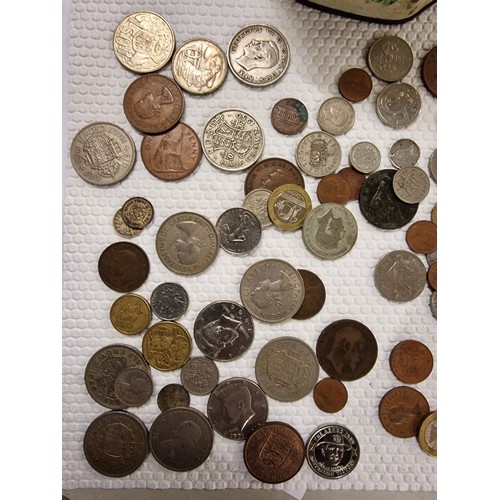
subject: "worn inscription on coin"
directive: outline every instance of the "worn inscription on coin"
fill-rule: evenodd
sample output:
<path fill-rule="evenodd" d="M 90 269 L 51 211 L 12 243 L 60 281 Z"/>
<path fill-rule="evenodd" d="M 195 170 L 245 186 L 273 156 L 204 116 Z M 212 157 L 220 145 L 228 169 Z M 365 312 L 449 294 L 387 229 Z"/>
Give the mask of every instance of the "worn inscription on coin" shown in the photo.
<path fill-rule="evenodd" d="M 421 68 L 421 75 L 422 81 L 429 92 L 435 97 L 437 97 L 437 46 L 435 46 L 426 54 L 423 60 Z"/>
<path fill-rule="evenodd" d="M 410 70 L 413 64 L 413 53 L 408 43 L 400 37 L 388 35 L 390 36 L 383 36 L 373 43 L 368 52 L 368 66 L 375 76 L 382 80 L 389 82 L 394 82 L 402 79 Z"/>
<path fill-rule="evenodd" d="M 270 190 L 261 188 L 257 188 L 249 192 L 246 196 L 243 203 L 243 207 L 255 214 L 260 223 L 261 228 L 272 226 L 272 222 L 269 216 L 267 208 L 268 206 L 268 201 L 271 194 Z"/>
<path fill-rule="evenodd" d="M 415 121 L 421 113 L 422 101 L 420 94 L 416 88 L 404 82 L 395 82 L 387 86 L 381 91 L 377 97 L 376 106 L 377 115 L 383 123 L 393 128 L 401 128 L 406 127 Z"/>
<path fill-rule="evenodd" d="M 312 202 L 307 192 L 301 187 L 294 184 L 285 184 L 275 189 L 270 196 L 268 202 L 268 214 L 273 223 L 278 227 L 284 230 L 292 231 L 301 228 L 307 215 L 310 211 L 312 207 Z"/>
<path fill-rule="evenodd" d="M 316 405 L 321 411 L 328 413 L 336 413 L 343 409 L 347 402 L 348 398 L 348 394 L 347 389 L 343 383 L 339 380 L 329 377 L 330 378 L 325 378 L 319 381 L 314 388 L 313 394 L 313 398 Z"/>
<path fill-rule="evenodd" d="M 112 305 L 110 311 L 110 320 L 115 329 L 121 333 L 128 335 L 133 335 L 138 334 L 147 328 L 152 318 L 151 308 L 146 299 L 139 295 L 135 294 L 125 294 L 116 299 Z"/>
<path fill-rule="evenodd" d="M 142 197 L 133 197 L 124 202 L 122 209 L 122 218 L 126 224 L 134 229 L 143 229 L 153 220 L 154 214 L 154 208 L 150 201 Z"/>
<path fill-rule="evenodd" d="M 400 168 L 393 177 L 393 188 L 396 195 L 400 200 L 410 204 L 418 203 L 424 200 L 430 190 L 430 181 L 428 176 L 424 170 L 416 166 Z"/>
<path fill-rule="evenodd" d="M 137 407 L 147 403 L 153 393 L 153 381 L 149 373 L 139 368 L 128 368 L 124 370 L 116 377 L 114 387 L 117 398 L 128 407 Z"/>
<path fill-rule="evenodd" d="M 393 143 L 389 152 L 389 158 L 392 164 L 397 168 L 403 168 L 417 165 L 420 155 L 420 149 L 417 143 L 411 139 L 407 138 L 402 138 Z"/>
<path fill-rule="evenodd" d="M 433 355 L 429 348 L 421 342 L 414 340 L 406 340 L 399 343 L 392 349 L 389 361 L 391 370 L 396 377 L 402 382 L 408 384 L 415 384 L 423 381 L 431 374 L 433 367 Z"/>
<path fill-rule="evenodd" d="M 295 156 L 298 167 L 307 174 L 316 177 L 322 177 L 335 171 L 340 165 L 342 155 L 342 151 L 339 143 L 335 137 L 328 133 L 324 132 L 312 132 L 301 139 L 296 150 Z"/>
<path fill-rule="evenodd" d="M 351 186 L 344 176 L 333 173 L 334 174 L 329 174 L 321 179 L 317 186 L 317 190 L 316 192 L 320 203 L 336 203 L 344 206 L 351 198 Z"/>
<path fill-rule="evenodd" d="M 213 360 L 203 356 L 197 356 L 189 359 L 183 367 L 182 367 L 180 376 L 182 384 L 191 394 L 200 396 L 209 394 L 216 386 L 219 381 L 219 372 L 217 366 Z"/>
<path fill-rule="evenodd" d="M 262 232 L 260 223 L 256 215 L 252 212 L 244 208 L 236 207 L 224 211 L 219 217 L 215 226 L 218 233 L 220 247 L 232 254 L 241 255 L 249 253 L 257 247 L 260 241 Z"/>
<path fill-rule="evenodd" d="M 300 170 L 291 162 L 283 158 L 272 157 L 260 161 L 251 168 L 248 172 L 245 181 L 245 195 L 256 189 L 261 188 L 266 189 L 272 192 L 278 187 L 285 184 L 295 184 L 305 188 L 304 178 Z"/>
<path fill-rule="evenodd" d="M 347 100 L 341 97 L 332 97 L 323 102 L 320 107 L 318 113 L 318 123 L 321 129 L 328 133 L 335 135 L 339 135 L 347 133 L 353 126 L 355 121 L 355 110 L 351 103 Z"/>
<path fill-rule="evenodd" d="M 362 101 L 368 97 L 372 90 L 372 80 L 369 74 L 364 70 L 360 68 L 351 68 L 347 70 L 340 76 L 338 84 L 339 91 L 345 99 L 347 99 L 352 102 L 358 102 Z"/>
<path fill-rule="evenodd" d="M 308 119 L 308 112 L 306 106 L 300 101 L 294 98 L 285 98 L 276 103 L 273 108 L 271 114 L 271 122 L 273 127 L 279 132 L 286 135 L 292 135 L 297 134 L 303 130 L 306 127 Z"/>
<path fill-rule="evenodd" d="M 157 403 L 159 408 L 162 412 L 167 410 L 167 409 L 179 407 L 188 407 L 190 404 L 190 395 L 182 385 L 178 384 L 168 384 L 161 389 L 158 394 L 157 399 Z"/>
<path fill-rule="evenodd" d="M 152 310 L 157 317 L 163 320 L 175 320 L 179 318 L 187 311 L 189 304 L 189 298 L 187 292 L 180 284 L 168 282 L 166 282 L 157 286 L 152 292 L 150 301 Z"/>

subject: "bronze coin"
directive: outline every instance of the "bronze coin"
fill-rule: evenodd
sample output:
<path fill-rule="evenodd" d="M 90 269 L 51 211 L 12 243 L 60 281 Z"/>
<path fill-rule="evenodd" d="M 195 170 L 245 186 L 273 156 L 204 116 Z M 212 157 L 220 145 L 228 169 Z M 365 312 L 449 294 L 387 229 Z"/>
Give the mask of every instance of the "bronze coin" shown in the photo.
<path fill-rule="evenodd" d="M 171 408 L 182 407 L 188 407 L 190 404 L 190 396 L 188 392 L 182 385 L 178 384 L 168 384 L 162 388 L 158 394 L 157 399 L 157 403 L 159 408 L 162 412 L 167 410 Z"/>
<path fill-rule="evenodd" d="M 308 119 L 308 112 L 306 106 L 300 101 L 294 98 L 285 98 L 275 104 L 271 112 L 271 122 L 273 127 L 279 132 L 286 135 L 293 135 L 299 133 L 306 127 Z"/>
<path fill-rule="evenodd" d="M 351 187 L 348 181 L 343 176 L 333 173 L 322 178 L 318 184 L 317 189 L 317 195 L 320 203 L 335 203 L 345 205 L 351 198 Z"/>
<path fill-rule="evenodd" d="M 372 80 L 369 74 L 364 70 L 360 68 L 351 68 L 343 73 L 340 77 L 338 84 L 339 91 L 344 98 L 352 102 L 358 102 L 362 101 L 368 97 L 372 90 Z"/>
<path fill-rule="evenodd" d="M 287 184 L 296 184 L 305 189 L 304 178 L 298 167 L 286 159 L 275 157 L 262 160 L 251 168 L 246 177 L 244 187 L 245 195 L 255 189 L 261 188 L 266 189 L 272 192 L 278 187 Z"/>
<path fill-rule="evenodd" d="M 437 97 L 437 46 L 435 46 L 426 54 L 422 62 L 421 71 L 421 75 L 422 81 L 424 85 L 431 94 L 435 97 Z"/>
<path fill-rule="evenodd" d="M 343 177 L 347 180 L 349 184 L 351 189 L 350 198 L 352 200 L 358 200 L 360 191 L 362 186 L 366 179 L 365 175 L 357 171 L 351 167 L 345 167 L 335 173 Z"/>
<path fill-rule="evenodd" d="M 392 350 L 389 361 L 391 370 L 396 377 L 402 382 L 408 384 L 415 384 L 423 381 L 431 374 L 433 367 L 433 356 L 427 345 L 415 340 L 405 340 L 396 345 Z"/>
<path fill-rule="evenodd" d="M 375 337 L 367 326 L 357 321 L 348 319 L 331 322 L 321 333 L 317 341 L 316 352 L 319 364 L 330 377 L 344 381 L 350 381 L 358 379 L 366 375 L 373 367 L 377 359 L 378 347 Z"/>
<path fill-rule="evenodd" d="M 181 90 L 175 81 L 165 76 L 155 74 L 140 77 L 133 81 L 126 90 L 123 101 L 124 113 L 129 122 L 140 131 L 149 134 L 161 133 L 167 131 L 178 123 L 184 111 L 184 98 Z"/>
<path fill-rule="evenodd" d="M 282 422 L 268 422 L 262 424 L 253 431 L 246 440 L 243 452 L 244 462 L 247 469 L 255 478 L 265 483 L 275 484 L 287 481 L 299 472 L 305 459 L 305 446 L 301 436 L 293 427 Z"/>
<path fill-rule="evenodd" d="M 437 291 L 437 262 L 433 262 L 430 266 L 428 270 L 427 277 L 429 285 L 433 290 Z"/>
<path fill-rule="evenodd" d="M 168 181 L 175 181 L 186 177 L 195 171 L 200 162 L 202 154 L 202 147 L 199 137 L 193 129 L 184 123 L 180 122 L 170 130 L 162 134 L 156 135 L 147 135 L 143 138 L 141 146 L 141 157 L 144 164 L 148 171 L 157 178 Z"/>
<path fill-rule="evenodd" d="M 340 411 L 346 405 L 348 398 L 348 393 L 346 387 L 341 381 L 331 378 L 325 378 L 318 382 L 315 387 L 313 393 L 313 398 L 316 405 L 321 411 L 328 413 L 335 413 Z"/>
<path fill-rule="evenodd" d="M 300 308 L 292 318 L 299 320 L 308 319 L 319 313 L 325 303 L 326 295 L 326 290 L 321 278 L 311 271 L 303 269 L 297 269 L 304 282 L 305 294 L 303 302 Z"/>
<path fill-rule="evenodd" d="M 429 254 L 437 250 L 437 226 L 432 221 L 421 220 L 412 224 L 406 231 L 406 241 L 410 249 L 416 253 Z"/>
<path fill-rule="evenodd" d="M 99 258 L 98 265 L 98 272 L 100 277 L 104 284 L 113 290 L 121 293 L 132 292 L 141 286 L 146 280 L 148 276 L 150 268 L 149 260 L 143 249 L 137 245 L 129 242 L 117 242 L 110 245 L 104 250 Z"/>
<path fill-rule="evenodd" d="M 400 386 L 390 390 L 384 395 L 379 404 L 379 418 L 382 425 L 386 431 L 396 437 L 405 438 L 416 437 L 419 424 L 422 419 L 430 410 L 428 402 L 424 395 L 412 387 Z"/>

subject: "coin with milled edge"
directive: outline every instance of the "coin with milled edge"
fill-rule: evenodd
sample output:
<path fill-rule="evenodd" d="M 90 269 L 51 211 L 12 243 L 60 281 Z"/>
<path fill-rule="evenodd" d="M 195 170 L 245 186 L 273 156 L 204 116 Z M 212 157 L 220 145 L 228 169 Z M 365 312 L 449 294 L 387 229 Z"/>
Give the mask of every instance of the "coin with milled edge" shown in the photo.
<path fill-rule="evenodd" d="M 433 411 L 426 415 L 423 419 L 419 425 L 417 437 L 420 445 L 423 450 L 428 454 L 432 456 L 437 456 L 437 411 Z"/>
<path fill-rule="evenodd" d="M 403 202 L 411 204 L 422 202 L 430 191 L 430 179 L 424 170 L 416 166 L 412 167 L 404 167 L 398 170 L 394 176 L 393 181 L 393 188 L 396 195 Z"/>
<path fill-rule="evenodd" d="M 153 394 L 153 381 L 149 373 L 139 368 L 128 368 L 124 370 L 116 377 L 114 387 L 117 398 L 128 407 L 137 407 L 147 403 Z"/>
<path fill-rule="evenodd" d="M 166 282 L 157 286 L 152 292 L 150 301 L 152 310 L 157 317 L 163 320 L 176 320 L 182 316 L 187 311 L 189 304 L 189 298 L 187 292 L 180 284 L 168 282 Z"/>
<path fill-rule="evenodd" d="M 294 98 L 285 98 L 275 104 L 271 112 L 271 125 L 279 132 L 286 135 L 292 135 L 297 134 L 303 130 L 306 127 L 308 119 L 308 112 L 306 106 L 300 101 Z"/>
<path fill-rule="evenodd" d="M 434 362 L 432 353 L 428 347 L 421 342 L 414 340 L 406 340 L 399 343 L 392 349 L 389 360 L 390 369 L 397 379 L 406 384 L 416 384 L 428 378 L 432 371 Z"/>
<path fill-rule="evenodd" d="M 399 168 L 414 166 L 416 166 L 420 157 L 420 149 L 417 143 L 411 139 L 406 138 L 402 138 L 393 143 L 389 152 L 389 158 L 394 167 Z"/>
<path fill-rule="evenodd" d="M 370 48 L 368 53 L 367 62 L 370 69 L 375 76 L 383 81 L 394 82 L 402 79 L 410 70 L 413 64 L 413 53 L 409 44 L 401 38 L 396 36 L 388 35 L 380 38 L 373 43 Z"/>
<path fill-rule="evenodd" d="M 437 46 L 435 46 L 424 56 L 421 67 L 421 75 L 422 81 L 424 85 L 431 94 L 435 97 L 437 97 Z"/>
<path fill-rule="evenodd" d="M 332 97 L 322 103 L 319 109 L 317 118 L 320 128 L 326 132 L 335 135 L 341 135 L 346 133 L 353 127 L 355 120 L 355 110 L 351 103 L 347 100 L 341 97 Z"/>
<path fill-rule="evenodd" d="M 378 95 L 376 102 L 376 111 L 379 118 L 384 124 L 394 128 L 403 128 L 408 126 L 414 122 L 420 114 L 422 105 L 422 100 L 420 94 L 416 88 L 404 82 L 398 82 L 387 85 Z"/>
<path fill-rule="evenodd" d="M 326 289 L 323 282 L 320 277 L 311 271 L 304 269 L 298 269 L 298 271 L 302 277 L 304 284 L 305 294 L 303 302 L 300 308 L 293 317 L 293 319 L 302 320 L 311 318 L 320 312 L 326 300 Z"/>
<path fill-rule="evenodd" d="M 172 408 L 181 407 L 188 407 L 190 404 L 190 395 L 182 385 L 178 384 L 168 384 L 161 389 L 158 394 L 157 399 L 157 404 L 159 408 L 162 412 Z"/>
<path fill-rule="evenodd" d="M 260 188 L 258 188 L 251 191 L 246 195 L 243 203 L 243 207 L 255 214 L 260 223 L 261 228 L 268 227 L 273 224 L 269 216 L 267 208 L 268 206 L 268 201 L 271 194 L 271 190 Z"/>
<path fill-rule="evenodd" d="M 240 207 L 236 207 L 224 211 L 219 217 L 215 225 L 219 240 L 219 246 L 229 253 L 237 255 L 243 255 L 252 252 L 258 245 L 261 239 L 262 229 L 259 220 L 255 214 L 249 210 Z"/>
<path fill-rule="evenodd" d="M 339 91 L 344 98 L 352 102 L 358 102 L 362 101 L 368 97 L 372 90 L 372 80 L 369 74 L 364 70 L 360 68 L 351 68 L 347 70 L 340 76 L 338 84 Z"/>
<path fill-rule="evenodd" d="M 275 225 L 281 229 L 288 231 L 293 231 L 301 228 L 307 215 L 310 211 L 312 207 L 312 202 L 307 192 L 301 187 L 294 184 L 285 184 L 275 189 L 271 194 L 268 201 L 268 213 L 271 220 Z"/>
<path fill-rule="evenodd" d="M 180 377 L 182 385 L 193 395 L 201 396 L 209 394 L 217 385 L 219 381 L 219 372 L 217 366 L 213 360 L 203 356 L 197 356 L 195 357 L 191 357 L 184 365 L 181 370 Z"/>
<path fill-rule="evenodd" d="M 313 398 L 316 405 L 320 410 L 326 413 L 336 413 L 343 409 L 347 402 L 348 398 L 348 393 L 344 384 L 339 380 L 329 377 L 330 378 L 325 378 L 319 381 L 314 388 L 313 394 Z"/>
<path fill-rule="evenodd" d="M 139 235 L 142 230 L 134 229 L 126 225 L 123 220 L 121 207 L 115 214 L 113 218 L 113 226 L 116 232 L 121 236 L 127 238 L 132 238 Z"/>
<path fill-rule="evenodd" d="M 381 160 L 381 155 L 379 149 L 374 144 L 364 141 L 363 142 L 359 142 L 352 146 L 349 153 L 349 162 L 354 169 L 360 173 L 367 174 L 374 172 L 380 166 Z"/>
<path fill-rule="evenodd" d="M 134 229 L 143 229 L 153 220 L 154 214 L 154 208 L 150 201 L 141 197 L 134 197 L 126 200 L 122 207 L 122 217 L 126 225 Z"/>
<path fill-rule="evenodd" d="M 338 140 L 331 134 L 324 132 L 311 132 L 302 138 L 297 146 L 295 156 L 298 167 L 305 173 L 314 177 L 321 177 L 334 172 L 339 167 L 342 156 L 342 151 Z"/>
<path fill-rule="evenodd" d="M 148 327 L 152 317 L 151 308 L 146 299 L 139 295 L 135 294 L 126 294 L 116 299 L 112 305 L 110 311 L 110 320 L 114 328 L 122 334 L 131 335 L 137 335 Z"/>

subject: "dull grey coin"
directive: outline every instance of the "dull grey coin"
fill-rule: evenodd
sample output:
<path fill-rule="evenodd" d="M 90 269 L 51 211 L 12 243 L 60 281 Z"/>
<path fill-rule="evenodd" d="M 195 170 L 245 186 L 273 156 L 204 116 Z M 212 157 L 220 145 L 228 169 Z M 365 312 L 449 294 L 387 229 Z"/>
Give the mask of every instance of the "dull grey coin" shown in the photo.
<path fill-rule="evenodd" d="M 378 94 L 376 102 L 376 111 L 379 118 L 384 124 L 394 128 L 403 128 L 408 126 L 414 122 L 421 113 L 422 101 L 420 94 L 416 88 L 404 82 L 397 82 L 388 85 Z"/>
<path fill-rule="evenodd" d="M 166 282 L 157 286 L 152 292 L 150 302 L 151 307 L 155 315 L 162 320 L 175 320 L 179 318 L 187 311 L 189 304 L 189 298 L 187 292 L 180 284 L 170 282 Z"/>
<path fill-rule="evenodd" d="M 296 149 L 295 157 L 297 165 L 303 172 L 314 177 L 323 177 L 331 173 L 335 172 L 341 163 L 342 153 L 341 147 L 337 139 L 332 135 L 326 132 L 320 131 L 309 133 L 301 139 Z"/>
<path fill-rule="evenodd" d="M 383 81 L 392 82 L 400 80 L 409 72 L 413 64 L 413 53 L 409 44 L 401 38 L 396 36 L 389 35 L 380 38 L 373 43 L 369 49 L 367 61 L 370 69 L 375 76 Z"/>
<path fill-rule="evenodd" d="M 416 166 L 420 157 L 420 149 L 417 143 L 411 139 L 406 138 L 402 138 L 393 143 L 389 152 L 389 158 L 394 167 L 399 168 L 414 166 Z"/>
<path fill-rule="evenodd" d="M 320 128 L 326 132 L 335 135 L 339 135 L 347 133 L 353 126 L 355 121 L 355 110 L 351 103 L 347 100 L 341 97 L 332 97 L 322 103 L 319 109 L 317 118 Z"/>
<path fill-rule="evenodd" d="M 114 385 L 115 392 L 119 400 L 128 407 L 137 407 L 147 403 L 153 394 L 153 381 L 149 373 L 139 368 L 129 368 L 124 370 L 116 377 Z"/>
<path fill-rule="evenodd" d="M 349 161 L 351 166 L 357 171 L 363 174 L 368 174 L 374 172 L 380 166 L 381 160 L 381 155 L 379 149 L 373 144 L 367 141 L 363 141 L 355 144 L 351 149 L 349 153 Z"/>
<path fill-rule="evenodd" d="M 243 203 L 243 207 L 255 214 L 259 221 L 262 228 L 271 226 L 273 224 L 269 216 L 268 209 L 268 201 L 271 194 L 270 190 L 262 188 L 258 188 L 249 192 L 246 196 Z"/>
<path fill-rule="evenodd" d="M 431 312 L 434 318 L 437 318 L 437 291 L 433 291 L 431 295 L 430 304 L 430 306 Z"/>
<path fill-rule="evenodd" d="M 403 167 L 396 172 L 393 178 L 393 186 L 394 192 L 401 201 L 411 204 L 418 203 L 424 200 L 430 189 L 430 181 L 429 177 L 425 171 L 419 167 L 415 166 L 411 166 L 407 167 Z"/>
<path fill-rule="evenodd" d="M 159 408 L 162 412 L 167 410 L 167 409 L 179 407 L 188 407 L 190 404 L 190 396 L 186 389 L 182 385 L 178 384 L 168 384 L 162 388 L 158 394 L 157 399 L 157 403 Z"/>
<path fill-rule="evenodd" d="M 259 220 L 255 214 L 246 208 L 235 207 L 227 210 L 222 213 L 218 219 L 215 226 L 218 233 L 219 244 L 223 249 L 229 253 L 239 255 L 247 254 L 254 250 L 260 242 L 262 230 Z"/>
<path fill-rule="evenodd" d="M 140 229 L 134 229 L 127 225 L 124 221 L 122 215 L 122 209 L 120 208 L 115 214 L 113 218 L 113 226 L 116 232 L 121 236 L 125 238 L 132 238 L 137 236 L 143 231 Z"/>
<path fill-rule="evenodd" d="M 428 254 L 426 254 L 426 259 L 429 266 L 437 262 L 437 250 L 435 250 L 435 251 Z"/>
<path fill-rule="evenodd" d="M 191 357 L 182 368 L 180 375 L 182 385 L 184 386 L 189 393 L 200 396 L 209 394 L 217 385 L 219 381 L 219 372 L 217 366 L 213 360 L 203 356 Z"/>
<path fill-rule="evenodd" d="M 437 149 L 435 149 L 432 153 L 429 159 L 429 162 L 428 167 L 431 178 L 433 179 L 436 184 L 437 182 Z"/>

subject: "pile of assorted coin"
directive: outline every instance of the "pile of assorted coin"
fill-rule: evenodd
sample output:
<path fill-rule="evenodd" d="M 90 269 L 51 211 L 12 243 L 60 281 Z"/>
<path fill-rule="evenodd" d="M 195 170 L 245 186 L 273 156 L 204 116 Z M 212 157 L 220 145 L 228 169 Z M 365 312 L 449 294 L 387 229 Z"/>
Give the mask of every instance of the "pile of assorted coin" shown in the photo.
<path fill-rule="evenodd" d="M 337 479 L 349 474 L 357 465 L 361 448 L 355 435 L 342 425 L 330 424 L 315 430 L 306 442 L 290 424 L 267 421 L 267 397 L 280 401 L 297 401 L 311 393 L 320 412 L 336 413 L 346 406 L 348 395 L 344 382 L 367 376 L 378 358 L 377 339 L 366 325 L 348 318 L 332 322 L 319 334 L 315 350 L 296 337 L 279 337 L 267 343 L 258 354 L 255 365 L 256 381 L 238 377 L 220 381 L 216 361 L 235 361 L 251 347 L 254 336 L 254 319 L 267 323 L 309 319 L 318 313 L 326 301 L 326 290 L 320 278 L 309 269 L 297 269 L 281 259 L 264 259 L 247 268 L 240 282 L 241 303 L 216 300 L 198 313 L 192 334 L 179 321 L 189 308 L 189 297 L 181 283 L 159 282 L 148 299 L 134 293 L 149 277 L 148 254 L 136 244 L 122 240 L 107 246 L 98 259 L 98 273 L 104 284 L 120 294 L 109 309 L 112 326 L 123 335 L 143 335 L 142 351 L 121 343 L 109 345 L 96 352 L 87 363 L 84 382 L 92 399 L 109 410 L 90 423 L 82 445 L 88 462 L 99 473 L 117 478 L 133 473 L 150 454 L 166 469 L 189 472 L 209 458 L 215 432 L 228 439 L 244 441 L 243 458 L 250 475 L 266 483 L 284 482 L 296 475 L 306 459 L 313 471 L 324 478 Z M 204 155 L 213 166 L 227 172 L 247 170 L 241 205 L 222 212 L 214 226 L 205 216 L 192 212 L 176 212 L 161 223 L 156 235 L 156 252 L 164 266 L 180 276 L 200 274 L 213 263 L 220 248 L 236 256 L 252 252 L 260 243 L 263 228 L 274 225 L 284 231 L 302 231 L 303 244 L 317 259 L 336 260 L 352 250 L 357 238 L 357 222 L 346 204 L 356 200 L 366 221 L 381 229 L 398 229 L 411 222 L 430 187 L 429 175 L 417 165 L 421 150 L 410 137 L 396 141 L 388 153 L 394 169 L 380 169 L 381 151 L 371 142 L 356 143 L 349 152 L 350 166 L 340 169 L 341 149 L 335 136 L 346 133 L 356 121 L 353 103 L 366 99 L 372 90 L 371 74 L 359 67 L 346 70 L 339 79 L 340 97 L 331 97 L 320 106 L 317 118 L 320 129 L 299 139 L 294 163 L 279 157 L 261 159 L 265 130 L 251 114 L 241 109 L 222 110 L 207 121 L 201 139 L 189 125 L 181 122 L 184 108 L 183 92 L 202 95 L 219 90 L 229 71 L 243 84 L 261 87 L 276 83 L 288 69 L 290 51 L 286 39 L 274 26 L 248 25 L 233 36 L 226 53 L 215 43 L 203 38 L 191 40 L 176 48 L 174 32 L 165 18 L 150 12 L 137 12 L 125 18 L 116 29 L 113 40 L 116 57 L 130 71 L 142 74 L 125 91 L 123 106 L 128 122 L 144 135 L 140 151 L 145 168 L 162 181 L 179 181 L 195 171 Z M 432 289 L 431 311 L 437 318 L 437 223 L 435 206 L 429 220 L 412 223 L 405 234 L 409 249 L 386 254 L 374 269 L 374 284 L 384 298 L 400 303 L 415 299 L 428 284 Z M 403 129 L 418 118 L 422 101 L 417 90 L 402 80 L 414 63 L 410 46 L 398 36 L 383 36 L 372 45 L 366 63 L 374 76 L 388 83 L 377 98 L 377 116 L 387 126 Z M 87 182 L 101 186 L 121 182 L 130 173 L 136 160 L 134 141 L 117 125 L 105 122 L 89 124 L 75 135 L 70 151 L 73 168 Z M 392 435 L 404 438 L 415 436 L 426 453 L 436 455 L 436 411 L 431 411 L 425 397 L 418 390 L 405 385 L 391 389 L 381 400 L 379 410 L 381 424 Z M 417 384 L 429 376 L 434 365 L 431 351 L 421 342 L 406 339 L 392 349 L 389 368 L 403 384 Z M 153 203 L 142 197 L 131 197 L 117 211 L 112 222 L 118 235 L 130 241 L 154 220 Z M 307 125 L 308 111 L 303 102 L 291 97 L 278 101 L 271 111 L 271 125 L 281 134 L 298 135 Z M 180 370 L 181 384 L 169 384 L 158 392 L 159 413 L 149 430 L 139 418 L 125 409 L 146 404 L 153 395 L 154 379 L 150 368 L 161 371 Z M 436 97 L 436 46 L 422 61 L 422 79 L 427 89 Z M 316 193 L 320 204 L 314 208 L 302 175 L 320 178 Z M 190 406 L 190 395 L 209 395 L 206 415 Z M 437 155 L 434 151 L 429 166 L 430 176 L 437 183 Z M 154 73 L 170 62 L 174 79 Z M 203 356 L 192 356 L 193 339 Z M 416 254 L 427 255 L 428 270 Z M 329 377 L 318 381 L 320 366 Z"/>

